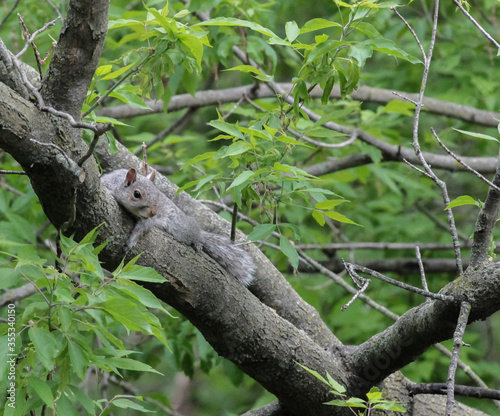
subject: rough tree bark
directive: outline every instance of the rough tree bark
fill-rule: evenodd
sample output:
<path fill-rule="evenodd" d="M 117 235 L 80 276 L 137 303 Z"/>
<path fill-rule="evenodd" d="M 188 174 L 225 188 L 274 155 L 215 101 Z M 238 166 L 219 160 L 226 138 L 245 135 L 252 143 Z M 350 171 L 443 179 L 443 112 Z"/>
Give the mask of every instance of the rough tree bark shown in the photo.
<path fill-rule="evenodd" d="M 273 415 L 324 415 L 347 414 L 345 409 L 322 405 L 331 398 L 326 387 L 298 366 L 296 362 L 331 376 L 346 387 L 348 395 L 361 396 L 372 386 L 395 374 L 385 383 L 389 394 L 404 401 L 412 414 L 436 414 L 443 411 L 442 402 L 433 410 L 427 406 L 422 413 L 405 390 L 405 381 L 396 371 L 415 359 L 435 343 L 450 338 L 456 323 L 461 300 L 465 299 L 473 305 L 470 321 L 485 319 L 500 308 L 500 267 L 495 263 L 482 261 L 443 289 L 442 293 L 453 296 L 454 300 L 426 302 L 403 315 L 395 324 L 358 346 L 344 346 L 327 327 L 313 308 L 302 300 L 270 262 L 254 246 L 249 249 L 258 264 L 257 281 L 248 291 L 205 254 L 197 252 L 155 229 L 146 235 L 128 256 L 144 252 L 137 263 L 152 267 L 168 279 L 168 283 L 147 285 L 157 296 L 177 309 L 197 327 L 218 353 L 232 361 L 276 396 L 279 402 L 248 414 Z M 126 215 L 100 183 L 98 166 L 94 158 L 88 159 L 81 167 L 76 163 L 88 149 L 78 129 L 72 128 L 66 120 L 39 110 L 36 104 L 26 99 L 25 86 L 9 77 L 9 85 L 0 80 L 0 147 L 12 155 L 26 171 L 48 217 L 56 227 L 68 226 L 65 232 L 81 237 L 97 225 L 104 223 L 99 236 L 101 242 L 113 238 L 102 253 L 103 264 L 110 269 L 120 262 L 124 254 L 122 248 L 133 226 L 132 220 Z M 107 1 L 80 2 L 70 1 L 65 26 L 41 92 L 47 103 L 77 118 L 87 89 L 98 60 L 105 34 Z M 229 224 L 184 193 L 175 198 L 181 209 L 196 217 L 206 230 L 228 234 Z M 139 167 L 139 161 L 125 149 L 111 156 L 103 144 L 96 150 L 100 163 L 107 170 L 123 167 Z M 172 199 L 177 190 L 166 178 L 160 178 L 159 187 Z M 81 16 L 92 16 L 88 25 Z M 462 414 L 479 414 L 471 409 Z"/>

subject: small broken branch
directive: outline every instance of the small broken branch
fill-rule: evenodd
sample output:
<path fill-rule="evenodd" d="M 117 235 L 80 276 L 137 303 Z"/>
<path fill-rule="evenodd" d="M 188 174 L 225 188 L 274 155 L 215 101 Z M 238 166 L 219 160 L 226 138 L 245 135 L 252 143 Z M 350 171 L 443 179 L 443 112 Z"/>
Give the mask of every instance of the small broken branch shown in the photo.
<path fill-rule="evenodd" d="M 445 414 L 447 416 L 451 416 L 453 412 L 454 402 L 455 380 L 455 375 L 458 363 L 461 348 L 463 344 L 463 337 L 468 321 L 471 308 L 471 304 L 464 300 L 461 304 L 460 312 L 455 332 L 453 338 L 454 343 L 453 346 L 453 350 L 448 373 L 447 384 L 447 402 Z"/>

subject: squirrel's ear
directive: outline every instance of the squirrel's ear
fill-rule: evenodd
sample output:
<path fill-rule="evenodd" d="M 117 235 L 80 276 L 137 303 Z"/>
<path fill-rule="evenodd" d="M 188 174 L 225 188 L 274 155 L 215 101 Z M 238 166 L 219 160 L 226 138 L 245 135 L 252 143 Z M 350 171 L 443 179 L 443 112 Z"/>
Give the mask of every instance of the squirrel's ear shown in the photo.
<path fill-rule="evenodd" d="M 147 174 L 147 178 L 151 180 L 153 182 L 154 182 L 156 173 L 156 170 L 155 169 L 151 169 L 152 171 L 148 176 Z"/>
<path fill-rule="evenodd" d="M 127 173 L 125 182 L 127 187 L 128 186 L 129 186 L 136 181 L 137 173 L 137 172 L 134 168 L 130 168 Z"/>

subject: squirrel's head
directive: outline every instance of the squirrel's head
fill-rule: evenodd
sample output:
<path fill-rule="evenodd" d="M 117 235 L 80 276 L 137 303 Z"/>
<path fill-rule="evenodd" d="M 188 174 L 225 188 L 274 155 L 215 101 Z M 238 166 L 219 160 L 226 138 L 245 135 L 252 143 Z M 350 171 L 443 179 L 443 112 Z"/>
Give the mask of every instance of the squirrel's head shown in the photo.
<path fill-rule="evenodd" d="M 127 172 L 124 184 L 124 186 L 128 191 L 128 199 L 126 202 L 127 206 L 126 207 L 131 213 L 140 218 L 147 219 L 157 215 L 157 205 L 158 193 L 159 191 L 153 183 L 155 176 L 155 170 L 153 170 L 151 174 L 146 177 L 137 173 L 136 169 L 130 168 Z"/>

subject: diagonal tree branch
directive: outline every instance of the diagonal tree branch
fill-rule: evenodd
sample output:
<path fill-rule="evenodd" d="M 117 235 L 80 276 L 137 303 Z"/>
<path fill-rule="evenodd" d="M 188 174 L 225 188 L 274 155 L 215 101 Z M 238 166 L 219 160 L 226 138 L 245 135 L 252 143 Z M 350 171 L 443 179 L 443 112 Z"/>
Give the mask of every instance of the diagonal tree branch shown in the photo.
<path fill-rule="evenodd" d="M 492 235 L 494 227 L 497 221 L 500 207 L 500 192 L 494 188 L 490 188 L 483 206 L 478 215 L 474 229 L 473 241 L 472 246 L 470 262 L 470 266 L 475 267 L 487 261 L 489 257 L 489 252 L 492 241 Z M 500 165 L 499 165 L 492 181 L 497 187 L 500 186 Z"/>

